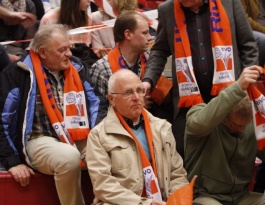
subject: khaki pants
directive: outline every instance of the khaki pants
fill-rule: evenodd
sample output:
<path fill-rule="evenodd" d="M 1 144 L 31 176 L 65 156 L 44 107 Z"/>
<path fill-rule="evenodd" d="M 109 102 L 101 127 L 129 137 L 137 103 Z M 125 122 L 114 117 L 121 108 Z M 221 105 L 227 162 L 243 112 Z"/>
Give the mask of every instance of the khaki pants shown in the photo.
<path fill-rule="evenodd" d="M 34 168 L 42 173 L 49 175 L 54 175 L 55 183 L 59 199 L 62 205 L 85 205 L 81 189 L 81 175 L 80 158 L 84 159 L 85 155 L 86 144 L 86 140 L 81 140 L 76 143 L 78 149 L 71 145 L 65 143 L 59 142 L 56 138 L 44 136 L 28 141 L 26 148 L 32 165 Z"/>
<path fill-rule="evenodd" d="M 261 203 L 263 195 L 262 193 L 250 192 L 249 192 L 243 196 L 237 203 L 234 203 L 234 205 L 261 205 Z M 199 196 L 193 201 L 202 205 L 222 205 L 221 203 L 214 199 L 210 197 Z"/>

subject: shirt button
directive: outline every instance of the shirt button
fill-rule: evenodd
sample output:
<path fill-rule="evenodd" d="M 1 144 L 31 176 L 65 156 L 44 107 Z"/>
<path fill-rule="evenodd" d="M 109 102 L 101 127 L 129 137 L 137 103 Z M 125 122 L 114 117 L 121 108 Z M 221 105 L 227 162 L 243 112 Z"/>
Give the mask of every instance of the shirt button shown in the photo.
<path fill-rule="evenodd" d="M 205 57 L 202 57 L 201 60 L 205 60 Z"/>

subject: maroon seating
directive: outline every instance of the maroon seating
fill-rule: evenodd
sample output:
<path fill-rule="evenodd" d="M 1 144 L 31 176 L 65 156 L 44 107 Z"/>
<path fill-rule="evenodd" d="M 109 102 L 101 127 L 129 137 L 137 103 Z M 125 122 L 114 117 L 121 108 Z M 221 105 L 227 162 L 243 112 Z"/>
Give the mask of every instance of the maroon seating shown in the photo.
<path fill-rule="evenodd" d="M 8 172 L 0 172 L 0 205 L 16 205 L 20 204 L 33 205 L 60 205 L 56 190 L 53 176 L 46 175 L 39 173 L 35 172 L 37 173 L 32 177 L 29 185 L 25 187 L 20 186 L 12 177 Z M 94 196 L 92 187 L 88 173 L 85 169 L 82 173 L 82 189 L 86 204 L 92 204 Z"/>

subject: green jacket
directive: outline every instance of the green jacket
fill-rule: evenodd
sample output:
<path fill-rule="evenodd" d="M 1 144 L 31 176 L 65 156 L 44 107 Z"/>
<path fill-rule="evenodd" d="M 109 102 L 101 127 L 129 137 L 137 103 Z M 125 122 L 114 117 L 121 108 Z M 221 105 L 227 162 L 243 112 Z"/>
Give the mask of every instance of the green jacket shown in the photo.
<path fill-rule="evenodd" d="M 257 141 L 255 137 L 253 123 L 248 124 L 242 133 L 232 135 L 223 123 L 224 119 L 231 110 L 246 94 L 239 86 L 236 82 L 224 90 L 207 104 L 199 104 L 192 107 L 187 114 L 187 121 L 184 141 L 185 157 L 184 162 L 185 168 L 188 174 L 188 180 L 192 179 L 194 175 L 198 175 L 194 189 L 194 197 L 203 196 L 208 196 L 214 198 L 224 204 L 234 204 L 246 192 L 253 175 L 257 146 Z"/>
<path fill-rule="evenodd" d="M 248 20 L 253 30 L 260 32 L 265 33 L 265 27 L 257 21 L 257 18 L 259 14 L 260 10 L 260 0 L 241 0 L 241 2 L 245 11 Z"/>

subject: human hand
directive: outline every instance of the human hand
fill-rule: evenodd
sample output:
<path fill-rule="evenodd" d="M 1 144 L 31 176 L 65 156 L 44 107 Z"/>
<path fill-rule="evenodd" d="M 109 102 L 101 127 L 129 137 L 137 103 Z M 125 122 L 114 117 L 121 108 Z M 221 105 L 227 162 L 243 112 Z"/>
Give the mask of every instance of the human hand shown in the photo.
<path fill-rule="evenodd" d="M 103 49 L 99 51 L 101 57 L 103 57 L 108 54 L 108 50 L 107 49 Z"/>
<path fill-rule="evenodd" d="M 21 186 L 25 186 L 29 184 L 30 178 L 31 175 L 35 175 L 34 171 L 30 168 L 24 164 L 20 164 L 16 166 L 9 169 L 8 171 L 16 181 L 17 182 L 19 182 Z"/>
<path fill-rule="evenodd" d="M 151 204 L 152 205 L 166 205 L 166 202 L 155 200 L 153 200 Z"/>
<path fill-rule="evenodd" d="M 145 89 L 145 91 L 146 95 L 150 93 L 151 88 L 151 84 L 148 82 L 142 82 L 142 84 Z"/>
<path fill-rule="evenodd" d="M 145 96 L 144 99 L 145 106 L 143 106 L 147 109 L 151 109 L 153 104 L 153 100 L 152 100 L 151 96 L 147 95 L 149 96 Z"/>
<path fill-rule="evenodd" d="M 255 83 L 260 76 L 263 75 L 263 72 L 261 67 L 255 65 L 253 66 L 252 66 L 244 68 L 240 76 L 237 81 L 240 87 L 244 90 L 246 90 L 251 83 Z"/>
<path fill-rule="evenodd" d="M 7 19 L 5 19 L 8 24 L 13 25 L 21 24 L 24 28 L 28 28 L 33 26 L 36 22 L 36 16 L 33 14 L 25 12 L 9 12 L 9 16 L 8 14 Z"/>

